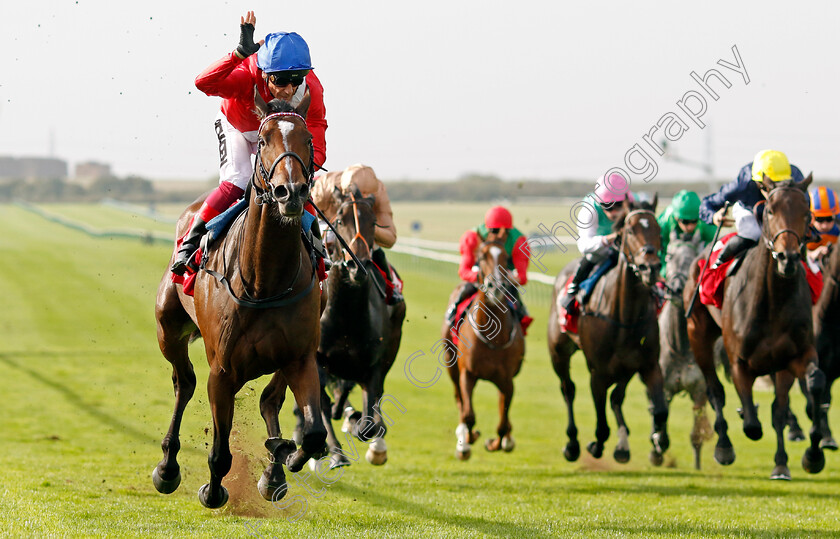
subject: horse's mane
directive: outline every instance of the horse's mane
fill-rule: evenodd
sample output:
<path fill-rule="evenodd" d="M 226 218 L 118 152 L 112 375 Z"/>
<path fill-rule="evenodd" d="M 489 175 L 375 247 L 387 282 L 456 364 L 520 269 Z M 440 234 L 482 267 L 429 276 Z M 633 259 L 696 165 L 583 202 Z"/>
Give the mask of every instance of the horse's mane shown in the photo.
<path fill-rule="evenodd" d="M 626 217 L 629 213 L 635 210 L 640 210 L 655 211 L 653 204 L 647 201 L 637 201 L 633 202 L 628 202 L 628 210 L 620 215 L 613 224 L 612 229 L 615 232 L 619 232 L 623 229 Z"/>

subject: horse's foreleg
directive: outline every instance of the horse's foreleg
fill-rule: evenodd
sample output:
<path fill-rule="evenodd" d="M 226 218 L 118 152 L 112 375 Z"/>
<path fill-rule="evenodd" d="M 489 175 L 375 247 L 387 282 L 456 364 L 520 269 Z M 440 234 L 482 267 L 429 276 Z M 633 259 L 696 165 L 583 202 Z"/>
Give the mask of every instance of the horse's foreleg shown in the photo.
<path fill-rule="evenodd" d="M 272 377 L 269 383 L 264 389 L 261 395 L 259 407 L 267 429 L 268 438 L 265 443 L 270 455 L 270 462 L 264 471 L 258 483 L 258 489 L 260 493 L 266 500 L 273 501 L 281 499 L 287 491 L 286 479 L 282 466 L 284 452 L 287 453 L 294 449 L 294 442 L 282 439 L 278 416 L 280 410 L 285 400 L 287 384 L 282 374 L 278 370 Z"/>
<path fill-rule="evenodd" d="M 669 447 L 670 443 L 667 431 L 668 407 L 664 392 L 664 382 L 658 362 L 653 362 L 653 366 L 645 371 L 640 371 L 640 376 L 646 386 L 648 399 L 651 404 L 652 424 L 651 440 L 652 448 L 649 458 L 653 464 L 658 465 L 662 464 L 662 456 Z"/>
<path fill-rule="evenodd" d="M 627 463 L 630 459 L 629 431 L 624 418 L 622 408 L 626 393 L 626 386 L 630 379 L 622 379 L 617 382 L 615 387 L 610 395 L 610 404 L 616 419 L 616 423 L 618 431 L 618 442 L 614 451 L 614 459 L 620 463 Z"/>
<path fill-rule="evenodd" d="M 809 436 L 811 444 L 804 454 L 802 460 L 802 466 L 809 473 L 819 473 L 824 468 L 825 460 L 821 445 L 823 437 L 821 426 L 824 422 L 825 411 L 822 405 L 822 400 L 826 385 L 826 378 L 824 374 L 817 366 L 816 357 L 807 363 L 805 371 L 806 385 L 808 392 L 808 399 L 812 401 L 813 418 Z"/>
<path fill-rule="evenodd" d="M 497 439 L 488 439 L 484 447 L 489 451 L 497 451 L 501 449 L 508 453 L 515 448 L 515 441 L 511 435 L 512 427 L 509 418 L 509 411 L 514 391 L 513 380 L 505 380 L 503 381 L 497 381 L 496 385 L 499 391 L 499 401 L 498 399 L 500 420 L 497 430 Z"/>
<path fill-rule="evenodd" d="M 384 393 L 383 377 L 379 368 L 364 387 L 363 398 L 363 404 L 368 421 L 364 422 L 370 424 L 365 432 L 361 432 L 357 434 L 362 441 L 370 442 L 366 455 L 366 460 L 375 465 L 383 465 L 387 460 L 387 445 L 384 438 L 388 430 L 377 406 Z"/>
<path fill-rule="evenodd" d="M 165 357 L 171 362 L 173 367 L 172 378 L 175 395 L 175 406 L 169 429 L 162 442 L 163 458 L 153 470 L 153 482 L 157 490 L 162 493 L 167 494 L 174 492 L 180 484 L 181 480 L 180 468 L 176 458 L 180 448 L 180 428 L 184 410 L 194 393 L 196 383 L 196 379 L 192 364 L 189 359 L 187 349 L 187 342 L 185 338 L 170 346 L 161 339 L 161 349 Z"/>
<path fill-rule="evenodd" d="M 822 432 L 822 439 L 820 443 L 821 448 L 833 451 L 838 451 L 838 444 L 834 439 L 830 429 L 828 418 L 828 412 L 830 408 L 831 400 L 831 386 L 833 381 L 827 378 L 824 389 L 822 393 L 821 406 L 823 410 L 822 419 L 823 419 Z"/>
<path fill-rule="evenodd" d="M 603 451 L 604 445 L 610 434 L 610 430 L 607 422 L 606 411 L 606 400 L 609 383 L 603 376 L 592 373 L 590 380 L 591 391 L 596 412 L 596 428 L 595 432 L 596 440 L 587 444 L 587 450 L 594 458 L 601 458 Z"/>
<path fill-rule="evenodd" d="M 321 410 L 321 395 L 322 391 L 315 357 L 313 353 L 287 365 L 284 369 L 284 375 L 292 391 L 299 408 L 303 415 L 303 427 L 300 447 L 285 459 L 285 466 L 293 473 L 299 471 L 310 457 L 323 451 L 327 434 Z"/>
<path fill-rule="evenodd" d="M 742 405 L 740 411 L 743 421 L 743 430 L 746 436 L 752 440 L 759 440 L 763 434 L 762 427 L 758 418 L 757 411 L 753 397 L 753 387 L 756 377 L 750 373 L 746 366 L 746 362 L 739 359 L 730 360 L 733 382 Z"/>
<path fill-rule="evenodd" d="M 771 479 L 791 480 L 790 471 L 788 467 L 788 456 L 785 449 L 784 440 L 784 430 L 787 424 L 789 412 L 789 392 L 794 380 L 793 376 L 789 373 L 785 371 L 776 372 L 774 377 L 775 385 L 775 397 L 771 407 L 773 421 L 773 425 L 777 438 L 777 449 L 775 455 L 775 466 L 771 474 Z"/>
<path fill-rule="evenodd" d="M 232 463 L 232 456 L 229 446 L 229 436 L 231 431 L 234 408 L 234 395 L 239 388 L 233 387 L 226 374 L 211 371 L 208 381 L 208 393 L 214 425 L 213 442 L 208 459 L 208 463 L 211 475 L 210 482 L 201 487 L 198 494 L 200 502 L 207 508 L 217 508 L 222 506 L 228 501 L 228 490 L 220 483 L 229 471 Z"/>
<path fill-rule="evenodd" d="M 459 384 L 461 399 L 460 422 L 456 430 L 456 456 L 462 460 L 468 460 L 471 454 L 471 446 L 481 433 L 473 430 L 475 423 L 475 415 L 472 403 L 472 395 L 477 379 L 465 369 L 460 372 L 459 380 Z"/>

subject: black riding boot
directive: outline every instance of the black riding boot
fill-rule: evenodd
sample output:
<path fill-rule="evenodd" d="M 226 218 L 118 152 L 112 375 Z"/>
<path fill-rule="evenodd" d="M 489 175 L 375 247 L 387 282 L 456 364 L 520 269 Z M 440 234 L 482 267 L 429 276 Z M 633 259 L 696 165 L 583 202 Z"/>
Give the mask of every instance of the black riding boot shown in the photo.
<path fill-rule="evenodd" d="M 391 268 L 389 263 L 386 258 L 385 252 L 382 248 L 377 246 L 373 250 L 371 255 L 373 262 L 385 272 L 388 279 L 391 279 Z M 404 300 L 402 294 L 395 288 L 393 288 L 391 297 L 387 305 L 394 305 Z"/>
<path fill-rule="evenodd" d="M 454 324 L 457 306 L 478 290 L 473 283 L 465 283 L 462 287 L 458 297 L 448 308 L 445 315 L 445 319 L 451 327 Z"/>
<path fill-rule="evenodd" d="M 572 280 L 567 287 L 565 292 L 566 296 L 562 303 L 563 308 L 568 311 L 572 305 L 577 294 L 578 293 L 580 284 L 587 278 L 596 264 L 584 257 L 581 261 Z"/>
<path fill-rule="evenodd" d="M 202 237 L 207 231 L 205 222 L 199 215 L 195 215 L 192 226 L 185 236 L 179 249 L 175 259 L 170 269 L 175 275 L 183 275 L 189 266 L 193 269 L 198 269 L 192 260 L 193 256 L 198 248 Z"/>
<path fill-rule="evenodd" d="M 729 240 L 719 254 L 717 259 L 710 269 L 716 269 L 723 264 L 731 260 L 740 253 L 754 246 L 758 243 L 757 241 L 739 236 L 736 235 Z"/>

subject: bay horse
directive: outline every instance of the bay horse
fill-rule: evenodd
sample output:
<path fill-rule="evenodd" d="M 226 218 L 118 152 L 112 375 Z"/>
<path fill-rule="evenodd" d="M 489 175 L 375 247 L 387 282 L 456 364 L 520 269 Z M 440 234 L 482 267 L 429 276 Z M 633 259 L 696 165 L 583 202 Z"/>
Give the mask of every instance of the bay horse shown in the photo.
<path fill-rule="evenodd" d="M 714 455 L 717 462 L 726 466 L 734 462 L 735 456 L 724 417 L 725 394 L 715 370 L 712 354 L 713 343 L 722 333 L 733 382 L 741 402 L 744 434 L 752 440 L 761 439 L 762 431 L 752 393 L 753 383 L 758 376 L 774 374 L 775 397 L 772 407 L 772 420 L 777 439 L 777 447 L 771 479 L 791 479 L 783 433 L 789 417 L 789 390 L 795 379 L 805 377 L 807 396 L 813 411 L 810 445 L 804 452 L 801 465 L 809 473 L 819 473 L 826 463 L 820 446 L 823 409 L 818 405 L 825 386 L 825 376 L 819 367 L 814 335 L 810 294 L 802 263 L 811 216 L 807 188 L 813 179 L 810 175 L 800 183 L 777 182 L 764 177 L 763 186 L 767 193 L 762 220 L 762 237 L 759 245 L 747 251 L 739 271 L 725 279 L 722 309 L 696 303 L 687 321 L 689 338 L 695 358 L 705 377 L 710 401 L 716 415 L 714 427 L 718 437 Z M 695 263 L 685 290 L 686 305 L 695 288 L 700 269 Z"/>
<path fill-rule="evenodd" d="M 826 376 L 826 383 L 819 401 L 824 412 L 821 416 L 821 424 L 822 438 L 820 442 L 820 447 L 834 451 L 838 450 L 838 445 L 831 432 L 828 421 L 828 412 L 831 401 L 831 388 L 834 382 L 840 375 L 840 335 L 837 330 L 840 325 L 840 248 L 834 245 L 829 255 L 824 258 L 822 268 L 824 282 L 822 293 L 813 308 L 813 318 L 817 352 L 820 368 Z M 809 399 L 806 409 L 810 418 L 813 414 L 813 403 Z M 803 391 L 807 396 L 807 389 L 800 378 Z"/>
<path fill-rule="evenodd" d="M 456 335 L 458 343 L 454 348 L 448 345 L 443 346 L 447 368 L 455 390 L 455 398 L 459 413 L 459 423 L 456 429 L 456 456 L 462 461 L 471 457 L 471 445 L 480 437 L 480 431 L 473 431 L 476 419 L 472 401 L 473 391 L 478 379 L 491 381 L 499 390 L 499 409 L 500 421 L 497 428 L 497 438 L 487 440 L 484 448 L 490 451 L 512 452 L 515 446 L 509 414 L 514 391 L 513 379 L 519 372 L 524 358 L 525 340 L 521 324 L 508 302 L 512 295 L 509 289 L 513 281 L 507 274 L 507 256 L 502 239 L 491 231 L 477 250 L 479 288 L 463 319 L 451 330 L 446 320 L 442 329 L 442 342 L 450 344 Z M 455 289 L 449 303 L 457 298 L 459 290 Z"/>
<path fill-rule="evenodd" d="M 659 363 L 659 331 L 653 287 L 658 280 L 661 264 L 658 254 L 661 246 L 660 228 L 654 213 L 658 197 L 654 196 L 652 203 L 623 201 L 623 212 L 616 219 L 612 229 L 619 234 L 619 258 L 617 264 L 600 279 L 593 289 L 588 302 L 582 306 L 577 335 L 561 331 L 558 302 L 569 278 L 576 269 L 578 261 L 573 261 L 562 270 L 555 281 L 548 328 L 548 345 L 553 367 L 560 380 L 560 386 L 568 411 L 567 435 L 569 440 L 564 449 L 564 456 L 569 461 L 576 461 L 581 455 L 573 409 L 576 388 L 570 376 L 570 359 L 578 348 L 584 352 L 590 373 L 590 385 L 597 417 L 595 440 L 587 444 L 587 450 L 594 458 L 601 458 L 610 431 L 606 415 L 607 390 L 615 384 L 609 401 L 616 418 L 619 439 L 613 454 L 616 462 L 625 463 L 630 460 L 629 433 L 622 410 L 627 384 L 637 372 L 646 386 L 648 398 L 652 405 L 651 461 L 670 447 L 667 429 L 668 408 L 663 389 L 663 378 Z"/>
<path fill-rule="evenodd" d="M 188 353 L 188 340 L 197 328 L 203 338 L 209 367 L 208 394 L 213 421 L 213 443 L 209 454 L 210 482 L 201 487 L 197 496 L 204 507 L 217 508 L 227 503 L 228 491 L 221 483 L 233 463 L 228 441 L 234 413 L 234 397 L 246 382 L 267 374 L 274 374 L 260 398 L 260 412 L 266 424 L 270 462 L 258 484 L 261 495 L 269 500 L 282 498 L 287 488 L 282 465 L 296 473 L 310 457 L 323 450 L 326 431 L 321 417 L 316 352 L 319 339 L 320 294 L 314 259 L 304 244 L 301 223 L 314 169 L 311 136 L 304 122 L 309 103 L 308 95 L 297 109 L 276 100 L 267 105 L 259 129 L 257 157 L 248 195 L 250 199 L 247 210 L 237 218 L 218 247 L 207 250 L 191 297 L 173 283 L 167 270 L 159 286 L 156 304 L 157 335 L 161 351 L 172 366 L 176 405 L 169 430 L 162 441 L 163 457 L 153 472 L 153 483 L 159 492 L 169 494 L 179 487 L 181 476 L 176 458 L 180 447 L 179 433 L 183 412 L 195 389 L 196 379 Z M 278 414 L 289 386 L 305 417 L 301 447 L 281 437 Z M 184 234 L 202 199 L 189 206 L 178 222 L 178 232 Z"/>
<path fill-rule="evenodd" d="M 399 349 L 406 310 L 405 301 L 387 306 L 384 286 L 378 279 L 378 270 L 372 259 L 376 221 L 373 195 L 363 197 L 358 187 L 354 185 L 346 194 L 336 187 L 332 193 L 336 215 L 333 225 L 343 238 L 351 238 L 347 244 L 363 267 L 361 268 L 337 240 L 329 243 L 330 256 L 333 262 L 326 284 L 327 303 L 321 318 L 321 337 L 317 356 L 319 365 L 330 375 L 341 379 L 332 381 L 343 390 L 338 407 L 333 408 L 332 419 L 340 419 L 352 381 L 358 383 L 363 391 L 362 413 L 348 417 L 352 434 L 364 442 L 371 442 L 365 458 L 374 465 L 384 464 L 387 459 L 387 448 L 384 438 L 387 428 L 380 413 L 380 401 L 384 394 L 384 380 L 394 362 Z M 349 461 L 342 452 L 328 416 L 331 404 L 326 394 L 322 393 L 322 406 L 332 467 L 348 465 Z"/>
<path fill-rule="evenodd" d="M 690 438 L 694 454 L 694 468 L 699 470 L 701 466 L 700 455 L 703 442 L 711 438 L 711 427 L 706 414 L 707 394 L 705 380 L 694 359 L 689 343 L 682 296 L 690 270 L 702 247 L 700 232 L 695 233 L 691 240 L 682 239 L 676 230 L 672 232 L 665 257 L 666 263 L 665 283 L 669 293 L 669 297 L 658 317 L 659 327 L 660 349 L 659 362 L 664 380 L 664 390 L 666 402 L 670 405 L 674 396 L 685 390 L 692 402 L 694 420 Z M 651 454 L 651 461 L 656 465 L 660 465 L 663 460 L 661 454 Z"/>

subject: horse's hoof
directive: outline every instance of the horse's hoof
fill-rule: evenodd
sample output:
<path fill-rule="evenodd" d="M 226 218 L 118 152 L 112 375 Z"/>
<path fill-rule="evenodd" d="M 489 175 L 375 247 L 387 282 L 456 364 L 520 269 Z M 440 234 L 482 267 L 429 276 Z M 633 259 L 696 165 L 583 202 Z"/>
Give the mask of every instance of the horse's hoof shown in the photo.
<path fill-rule="evenodd" d="M 784 480 L 791 481 L 791 476 L 789 468 L 785 465 L 777 465 L 772 472 L 770 478 L 772 480 Z"/>
<path fill-rule="evenodd" d="M 383 465 L 387 462 L 387 451 L 375 451 L 369 448 L 366 453 L 366 459 L 370 464 L 378 466 Z"/>
<path fill-rule="evenodd" d="M 333 453 L 330 458 L 330 469 L 332 469 L 351 465 L 351 461 L 347 457 L 340 453 Z"/>
<path fill-rule="evenodd" d="M 820 442 L 819 447 L 824 450 L 838 451 L 838 445 L 836 441 L 830 436 L 823 438 Z"/>
<path fill-rule="evenodd" d="M 614 460 L 619 463 L 623 464 L 629 462 L 630 458 L 630 449 L 622 449 L 616 448 L 614 451 Z"/>
<path fill-rule="evenodd" d="M 587 446 L 587 450 L 594 458 L 598 459 L 602 457 L 603 453 L 603 446 L 598 444 L 598 442 L 592 441 Z"/>
<path fill-rule="evenodd" d="M 220 508 L 226 504 L 229 498 L 229 494 L 226 488 L 220 485 L 221 493 L 220 499 L 214 500 L 209 499 L 210 483 L 201 486 L 198 492 L 198 497 L 202 505 L 207 508 L 212 509 Z"/>
<path fill-rule="evenodd" d="M 471 455 L 471 450 L 462 451 L 460 450 L 456 450 L 455 454 L 458 459 L 464 461 L 469 460 L 469 459 Z"/>
<path fill-rule="evenodd" d="M 507 436 L 502 438 L 501 445 L 502 450 L 509 453 L 513 451 L 515 447 L 515 440 L 511 436 Z"/>
<path fill-rule="evenodd" d="M 580 455 L 580 446 L 578 442 L 569 442 L 564 449 L 564 456 L 567 461 L 572 462 L 576 461 Z"/>
<path fill-rule="evenodd" d="M 268 501 L 273 502 L 282 499 L 286 494 L 288 490 L 288 486 L 285 482 L 278 485 L 271 485 L 265 474 L 262 474 L 258 482 L 258 490 L 262 497 Z"/>
<path fill-rule="evenodd" d="M 744 425 L 744 432 L 747 437 L 752 440 L 758 440 L 762 438 L 763 433 L 762 428 L 760 424 L 753 425 Z"/>
<path fill-rule="evenodd" d="M 821 472 L 825 465 L 825 460 L 823 451 L 820 448 L 813 452 L 810 447 L 804 451 L 802 462 L 802 466 L 805 471 L 809 473 L 814 474 Z"/>
<path fill-rule="evenodd" d="M 651 442 L 653 446 L 653 450 L 659 453 L 664 454 L 670 446 L 670 441 L 667 432 L 663 431 L 655 432 L 651 435 Z"/>
<path fill-rule="evenodd" d="M 715 460 L 720 464 L 725 466 L 730 465 L 735 461 L 735 455 L 734 448 L 730 447 L 725 448 L 723 447 L 716 447 L 715 449 L 714 456 Z"/>
<path fill-rule="evenodd" d="M 787 436 L 789 441 L 795 442 L 802 441 L 806 440 L 806 437 L 801 429 L 793 429 L 789 431 Z"/>
<path fill-rule="evenodd" d="M 500 446 L 499 439 L 497 438 L 495 439 L 487 439 L 484 445 L 485 449 L 490 452 L 494 452 L 500 450 Z"/>
<path fill-rule="evenodd" d="M 664 455 L 652 449 L 649 455 L 649 460 L 653 465 L 658 467 L 662 465 L 664 461 Z"/>
<path fill-rule="evenodd" d="M 170 494 L 175 491 L 179 487 L 181 480 L 180 470 L 174 478 L 170 480 L 166 480 L 162 478 L 157 467 L 153 469 L 152 477 L 154 485 L 157 491 L 163 494 Z"/>

